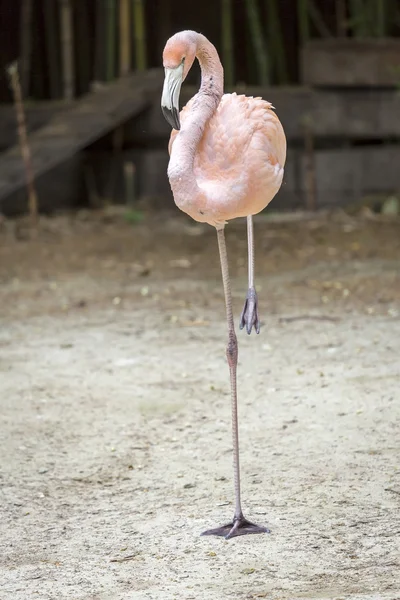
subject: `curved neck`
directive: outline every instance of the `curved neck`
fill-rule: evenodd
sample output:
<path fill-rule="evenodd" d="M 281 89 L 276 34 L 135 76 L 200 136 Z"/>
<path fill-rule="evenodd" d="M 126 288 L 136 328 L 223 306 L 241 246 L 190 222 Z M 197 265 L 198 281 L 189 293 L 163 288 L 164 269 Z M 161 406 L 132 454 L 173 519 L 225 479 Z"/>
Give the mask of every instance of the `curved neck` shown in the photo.
<path fill-rule="evenodd" d="M 175 200 L 179 204 L 187 204 L 199 191 L 193 169 L 196 152 L 206 126 L 208 122 L 216 110 L 223 94 L 223 68 L 215 48 L 202 34 L 196 34 L 196 56 L 200 64 L 201 72 L 201 86 L 199 91 L 193 99 L 191 106 L 182 126 L 173 143 L 168 171 L 169 178 Z"/>
<path fill-rule="evenodd" d="M 200 34 L 197 34 L 197 49 L 196 56 L 199 62 L 201 70 L 201 86 L 199 92 L 201 94 L 208 94 L 214 96 L 217 100 L 217 106 L 223 94 L 223 82 L 224 77 L 222 65 L 215 47 L 208 41 L 206 37 Z"/>

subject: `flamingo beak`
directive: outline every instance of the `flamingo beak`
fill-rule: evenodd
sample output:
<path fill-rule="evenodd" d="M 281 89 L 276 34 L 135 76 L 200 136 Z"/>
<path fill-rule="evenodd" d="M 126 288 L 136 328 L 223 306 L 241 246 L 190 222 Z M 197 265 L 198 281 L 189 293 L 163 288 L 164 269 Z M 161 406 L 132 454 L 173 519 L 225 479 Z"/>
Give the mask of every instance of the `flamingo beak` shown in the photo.
<path fill-rule="evenodd" d="M 183 80 L 183 62 L 177 68 L 165 68 L 165 77 L 161 102 L 161 107 L 163 115 L 166 120 L 174 130 L 180 130 L 179 107 L 179 99 L 180 91 Z"/>

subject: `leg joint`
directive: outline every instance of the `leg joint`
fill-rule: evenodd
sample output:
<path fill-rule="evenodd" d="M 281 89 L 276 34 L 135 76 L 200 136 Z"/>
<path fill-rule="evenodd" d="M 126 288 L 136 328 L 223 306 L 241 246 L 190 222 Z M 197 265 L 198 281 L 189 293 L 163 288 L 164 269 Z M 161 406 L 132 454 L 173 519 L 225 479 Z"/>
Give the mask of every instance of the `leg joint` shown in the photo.
<path fill-rule="evenodd" d="M 229 334 L 228 345 L 227 343 L 226 353 L 229 365 L 233 365 L 233 364 L 237 363 L 238 353 L 238 347 L 236 334 L 234 332 L 230 332 Z"/>

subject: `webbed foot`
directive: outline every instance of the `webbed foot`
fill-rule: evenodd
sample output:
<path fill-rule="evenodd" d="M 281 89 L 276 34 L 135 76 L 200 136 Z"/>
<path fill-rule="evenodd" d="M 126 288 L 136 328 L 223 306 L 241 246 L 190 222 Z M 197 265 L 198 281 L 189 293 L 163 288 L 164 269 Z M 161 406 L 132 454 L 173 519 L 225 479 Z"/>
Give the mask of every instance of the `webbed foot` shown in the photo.
<path fill-rule="evenodd" d="M 254 524 L 249 521 L 242 515 L 234 518 L 233 522 L 224 525 L 213 529 L 207 530 L 200 535 L 205 536 L 212 535 L 224 537 L 226 539 L 242 535 L 265 533 L 270 533 L 269 529 L 265 527 Z"/>

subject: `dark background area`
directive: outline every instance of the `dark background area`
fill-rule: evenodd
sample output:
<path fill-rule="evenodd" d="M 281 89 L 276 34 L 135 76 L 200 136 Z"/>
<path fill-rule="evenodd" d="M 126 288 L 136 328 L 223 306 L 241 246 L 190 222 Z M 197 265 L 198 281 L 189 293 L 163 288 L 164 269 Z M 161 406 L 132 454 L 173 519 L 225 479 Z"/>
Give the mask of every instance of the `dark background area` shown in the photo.
<path fill-rule="evenodd" d="M 162 50 L 167 38 L 178 30 L 191 28 L 200 31 L 215 43 L 217 49 L 221 51 L 221 3 L 209 1 L 193 3 L 182 0 L 169 1 L 161 0 L 146 0 L 145 8 L 148 63 L 149 67 L 160 67 Z M 7 65 L 18 58 L 20 50 L 21 10 L 22 2 L 13 2 L 9 0 L 1 0 L 0 7 L 1 52 L 0 57 L 0 101 L 5 102 L 12 101 L 5 71 Z M 83 49 L 89 53 L 89 61 L 85 56 L 85 69 L 93 77 L 100 78 L 104 77 L 101 67 L 96 69 L 96 11 L 102 3 L 97 0 L 73 0 L 73 5 L 76 30 L 75 35 L 75 48 L 76 66 L 79 71 Z M 32 26 L 32 74 L 30 80 L 30 95 L 38 99 L 50 97 L 50 91 L 46 65 L 46 41 L 45 0 L 33 2 Z M 256 83 L 256 76 L 252 62 L 252 52 L 248 27 L 246 23 L 246 8 L 244 0 L 233 0 L 234 33 L 234 54 L 236 77 L 236 82 Z M 297 0 L 279 0 L 278 5 L 280 21 L 284 38 L 290 81 L 294 83 L 298 81 L 298 51 L 299 39 L 297 23 Z M 335 0 L 319 0 L 320 8 L 328 25 L 334 28 L 335 20 Z M 89 81 L 81 76 L 77 82 L 77 92 L 82 93 L 88 91 Z M 259 10 L 266 21 L 266 3 L 260 3 Z M 55 35 L 59 37 L 59 18 L 54 23 L 56 28 Z M 57 59 L 62 67 L 59 55 Z M 52 1 L 57 7 L 57 0 Z"/>
<path fill-rule="evenodd" d="M 162 49 L 168 37 L 177 31 L 188 28 L 200 31 L 213 41 L 217 48 L 221 52 L 222 3 L 210 0 L 194 3 L 183 0 L 147 0 L 142 4 L 145 12 L 146 46 L 149 67 L 161 67 Z M 106 27 L 107 4 L 119 4 L 100 0 L 72 0 L 74 27 L 75 66 L 77 75 L 76 86 L 78 95 L 87 92 L 92 79 L 105 79 L 104 67 L 98 57 L 107 40 L 101 37 Z M 49 73 L 47 66 L 47 49 L 51 39 L 48 33 L 50 23 L 54 39 L 60 39 L 60 21 L 57 0 L 37 0 L 32 2 L 31 31 L 31 75 L 28 95 L 38 99 L 45 99 L 51 97 Z M 5 72 L 6 65 L 20 57 L 21 37 L 21 1 L 0 0 L 0 102 L 10 102 L 11 96 Z M 255 65 L 253 39 L 248 20 L 247 4 L 246 0 L 232 0 L 233 50 L 236 83 L 258 84 Z M 301 0 L 280 0 L 275 3 L 278 13 L 278 24 L 282 34 L 287 69 L 288 83 L 295 84 L 300 82 L 299 69 L 299 51 L 301 43 L 299 10 L 302 5 Z M 313 0 L 311 14 L 317 13 L 317 18 L 309 18 L 309 33 L 311 37 L 319 37 L 324 33 L 334 37 L 343 33 L 351 37 L 353 21 L 349 10 L 352 3 L 341 0 Z M 385 0 L 385 36 L 398 36 L 400 21 L 400 3 L 396 0 Z M 261 26 L 267 36 L 269 17 L 268 11 L 269 1 L 255 2 L 261 21 Z M 338 23 L 340 10 L 344 11 L 345 25 L 342 32 Z M 56 54 L 56 60 L 61 70 L 60 47 L 55 47 L 50 51 Z M 272 69 L 272 83 L 277 83 L 276 78 Z M 195 74 L 190 79 L 195 82 Z"/>
<path fill-rule="evenodd" d="M 315 207 L 366 203 L 378 209 L 388 197 L 397 196 L 400 186 L 398 171 L 400 130 L 400 0 L 223 0 L 192 3 L 179 0 L 25 0 L 19 2 L 0 0 L 0 151 L 0 201 L 4 214 L 20 212 L 26 204 L 25 177 L 18 151 L 18 133 L 7 66 L 18 59 L 28 132 L 30 136 L 41 210 L 91 204 L 92 190 L 88 189 L 88 163 L 101 195 L 108 195 L 110 202 L 124 202 L 124 165 L 128 162 L 135 164 L 135 197 L 146 201 L 171 199 L 166 175 L 169 128 L 160 114 L 159 103 L 162 80 L 162 51 L 168 37 L 183 28 L 203 32 L 216 46 L 225 68 L 225 89 L 264 97 L 273 103 L 283 124 L 289 142 L 285 181 L 279 199 L 279 208 Z M 108 127 L 97 129 L 96 123 L 114 112 L 97 102 L 89 102 L 106 85 L 115 98 L 113 105 L 130 102 L 129 78 L 151 69 L 160 69 L 160 83 L 151 93 L 151 106 L 126 112 L 119 122 L 113 115 Z M 75 129 L 76 147 L 64 160 L 62 151 L 67 141 L 73 147 L 72 133 L 81 102 L 85 102 L 89 135 Z M 182 91 L 182 104 L 186 103 L 199 84 L 200 70 L 195 64 Z M 69 11 L 72 33 L 70 45 L 65 30 L 65 7 Z M 120 66 L 124 43 L 130 58 L 124 69 Z M 70 62 L 70 82 L 66 74 L 66 60 Z M 50 165 L 47 157 L 56 157 L 59 151 L 61 156 Z M 132 79 L 131 93 L 140 82 Z M 128 8 L 121 22 L 122 5 Z"/>

